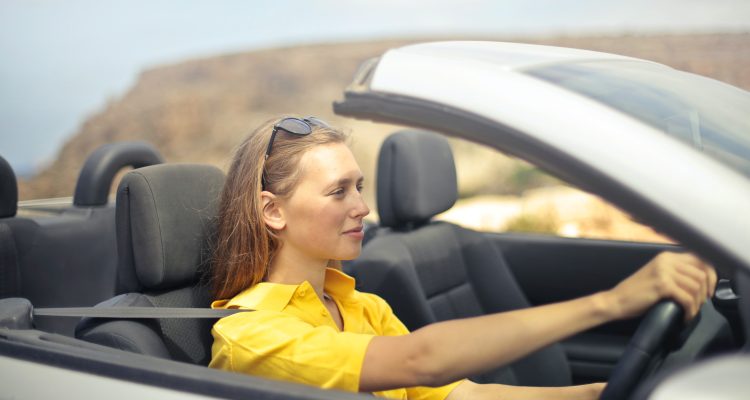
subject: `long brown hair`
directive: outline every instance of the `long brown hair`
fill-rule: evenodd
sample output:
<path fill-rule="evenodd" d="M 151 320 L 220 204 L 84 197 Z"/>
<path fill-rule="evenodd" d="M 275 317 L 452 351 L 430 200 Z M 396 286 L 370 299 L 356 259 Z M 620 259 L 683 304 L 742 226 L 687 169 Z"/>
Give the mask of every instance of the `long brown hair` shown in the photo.
<path fill-rule="evenodd" d="M 348 136 L 335 128 L 314 126 L 311 134 L 304 136 L 291 135 L 281 130 L 277 132 L 270 156 L 263 162 L 274 124 L 281 119 L 274 119 L 266 122 L 254 131 L 239 145 L 235 151 L 221 196 L 216 235 L 214 242 L 211 273 L 214 298 L 219 299 L 231 298 L 243 290 L 260 282 L 265 278 L 271 261 L 281 244 L 274 232 L 263 222 L 261 200 L 262 182 L 265 172 L 265 189 L 282 198 L 291 195 L 300 178 L 299 162 L 303 154 L 312 147 L 332 143 L 346 143 Z"/>

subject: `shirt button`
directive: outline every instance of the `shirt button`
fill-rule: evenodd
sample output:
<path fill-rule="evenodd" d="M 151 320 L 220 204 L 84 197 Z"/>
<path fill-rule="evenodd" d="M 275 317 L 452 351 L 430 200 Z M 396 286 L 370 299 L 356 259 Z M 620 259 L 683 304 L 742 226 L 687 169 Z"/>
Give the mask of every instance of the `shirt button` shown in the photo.
<path fill-rule="evenodd" d="M 306 294 L 306 290 L 304 289 L 302 289 L 298 291 L 298 296 L 300 297 L 304 297 Z"/>
<path fill-rule="evenodd" d="M 325 317 L 326 316 L 329 314 L 325 311 L 321 311 L 321 315 Z"/>

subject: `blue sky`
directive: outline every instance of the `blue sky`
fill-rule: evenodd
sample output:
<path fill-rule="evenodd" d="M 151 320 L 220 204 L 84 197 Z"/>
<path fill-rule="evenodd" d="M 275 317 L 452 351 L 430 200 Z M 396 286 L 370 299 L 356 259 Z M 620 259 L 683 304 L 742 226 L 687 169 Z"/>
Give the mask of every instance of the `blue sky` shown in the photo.
<path fill-rule="evenodd" d="M 561 0 L 496 0 L 431 1 L 363 0 L 257 1 L 123 0 L 0 0 L 0 153 L 22 174 L 52 158 L 65 140 L 76 132 L 86 118 L 104 107 L 105 102 L 122 96 L 143 69 L 191 58 L 263 48 L 318 42 L 345 41 L 397 37 L 468 35 L 487 37 L 555 34 L 750 31 L 750 0 L 593 0 L 583 1 Z"/>

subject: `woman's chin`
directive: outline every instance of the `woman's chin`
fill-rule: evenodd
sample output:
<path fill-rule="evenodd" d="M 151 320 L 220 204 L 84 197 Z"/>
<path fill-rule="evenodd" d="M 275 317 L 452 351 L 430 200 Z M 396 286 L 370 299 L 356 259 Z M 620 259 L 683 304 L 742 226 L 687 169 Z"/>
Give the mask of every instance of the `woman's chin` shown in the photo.
<path fill-rule="evenodd" d="M 361 253 L 361 246 L 358 246 L 357 248 L 345 253 L 343 253 L 336 259 L 343 261 L 347 261 L 352 260 L 358 257 Z"/>

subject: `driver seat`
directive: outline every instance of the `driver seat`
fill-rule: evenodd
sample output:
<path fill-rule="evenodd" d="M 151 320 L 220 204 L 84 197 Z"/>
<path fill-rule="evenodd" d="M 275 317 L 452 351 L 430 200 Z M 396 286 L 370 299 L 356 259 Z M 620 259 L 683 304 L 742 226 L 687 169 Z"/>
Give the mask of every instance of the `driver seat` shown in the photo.
<path fill-rule="evenodd" d="M 447 222 L 432 221 L 432 217 L 452 207 L 457 198 L 456 171 L 450 146 L 444 137 L 426 131 L 400 131 L 386 138 L 379 155 L 377 177 L 377 195 L 380 223 L 360 255 L 346 270 L 356 278 L 358 290 L 377 294 L 387 301 L 401 321 L 412 331 L 435 322 L 526 308 L 530 306 L 498 248 L 482 233 L 463 228 Z M 509 365 L 472 378 L 478 382 L 536 386 L 569 386 L 572 380 L 570 367 L 561 346 L 553 344 Z"/>
<path fill-rule="evenodd" d="M 96 307 L 167 307 L 208 308 L 211 301 L 210 291 L 202 277 L 209 255 L 209 240 L 213 233 L 219 198 L 224 182 L 224 173 L 214 166 L 191 164 L 163 164 L 133 170 L 123 178 L 118 188 L 116 207 L 116 227 L 118 258 L 116 291 L 119 295 L 97 305 Z M 83 318 L 76 328 L 76 338 L 132 352 L 208 366 L 212 339 L 210 331 L 215 320 L 190 318 L 145 320 Z"/>

